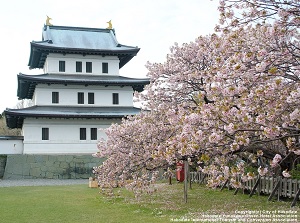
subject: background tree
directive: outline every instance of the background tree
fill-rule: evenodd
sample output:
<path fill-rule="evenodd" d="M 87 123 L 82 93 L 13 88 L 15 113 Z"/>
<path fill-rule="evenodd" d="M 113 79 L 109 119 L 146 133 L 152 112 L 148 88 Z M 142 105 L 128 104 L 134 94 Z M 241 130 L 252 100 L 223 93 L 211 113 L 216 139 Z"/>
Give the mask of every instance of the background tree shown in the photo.
<path fill-rule="evenodd" d="M 21 130 L 19 129 L 10 129 L 7 127 L 5 117 L 4 112 L 3 112 L 0 117 L 0 135 L 5 136 L 20 136 L 21 134 Z"/>
<path fill-rule="evenodd" d="M 9 129 L 6 124 L 6 121 L 4 111 L 3 111 L 0 117 L 0 135 L 13 136 L 20 136 L 22 131 L 20 130 L 22 129 Z M 16 109 L 20 109 L 25 108 L 32 106 L 33 106 L 33 104 L 32 100 L 28 99 L 21 99 L 23 100 L 19 100 L 17 104 L 15 106 Z"/>

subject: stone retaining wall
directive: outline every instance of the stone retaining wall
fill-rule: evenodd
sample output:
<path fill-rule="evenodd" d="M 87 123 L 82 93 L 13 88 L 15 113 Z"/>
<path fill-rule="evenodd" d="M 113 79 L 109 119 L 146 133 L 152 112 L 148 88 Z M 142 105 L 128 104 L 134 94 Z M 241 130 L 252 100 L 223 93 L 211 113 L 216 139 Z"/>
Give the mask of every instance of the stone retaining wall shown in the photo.
<path fill-rule="evenodd" d="M 6 163 L 6 157 L 8 156 L 4 155 L 0 155 L 0 179 L 2 179 L 4 174 Z"/>
<path fill-rule="evenodd" d="M 103 159 L 96 158 L 89 155 L 20 155 L 15 154 L 13 155 L 7 155 L 7 160 L 4 174 L 3 179 L 34 179 L 38 178 L 57 179 L 79 179 L 81 178 L 86 179 L 94 176 L 92 170 L 94 166 L 98 166 L 105 160 Z"/>

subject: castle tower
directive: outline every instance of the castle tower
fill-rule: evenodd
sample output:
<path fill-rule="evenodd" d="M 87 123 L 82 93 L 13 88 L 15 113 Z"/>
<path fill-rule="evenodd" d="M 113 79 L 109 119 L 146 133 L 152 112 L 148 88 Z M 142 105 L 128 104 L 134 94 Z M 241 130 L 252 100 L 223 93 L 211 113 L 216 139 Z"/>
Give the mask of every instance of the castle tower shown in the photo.
<path fill-rule="evenodd" d="M 24 139 L 23 144 L 23 154 L 91 154 L 97 151 L 97 140 L 106 135 L 98 128 L 107 128 L 113 123 L 119 123 L 124 116 L 138 114 L 141 110 L 133 106 L 133 91 L 142 91 L 145 85 L 149 84 L 149 79 L 140 79 L 124 77 L 119 75 L 119 69 L 126 65 L 138 52 L 139 48 L 120 44 L 117 40 L 113 29 L 84 28 L 80 27 L 53 26 L 48 24 L 44 26 L 41 41 L 32 41 L 29 62 L 29 69 L 42 68 L 44 74 L 36 75 L 18 74 L 18 85 L 17 96 L 21 99 L 32 99 L 34 105 L 28 108 L 16 109 L 6 109 L 5 114 L 8 127 L 13 128 L 22 128 Z"/>

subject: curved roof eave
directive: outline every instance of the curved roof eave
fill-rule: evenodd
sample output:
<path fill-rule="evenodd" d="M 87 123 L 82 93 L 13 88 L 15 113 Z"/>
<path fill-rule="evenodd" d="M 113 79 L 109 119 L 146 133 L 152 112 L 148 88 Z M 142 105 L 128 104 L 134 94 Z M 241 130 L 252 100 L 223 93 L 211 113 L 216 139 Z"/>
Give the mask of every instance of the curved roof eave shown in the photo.
<path fill-rule="evenodd" d="M 67 75 L 44 74 L 38 75 L 27 75 L 20 73 L 18 75 L 18 85 L 17 96 L 21 99 L 32 99 L 35 88 L 37 84 L 62 84 L 85 85 L 92 85 L 115 86 L 130 86 L 134 89 L 132 90 L 140 92 L 143 91 L 145 85 L 147 85 L 151 82 L 148 78 L 144 79 L 129 78 L 120 76 L 98 76 L 92 75 L 94 76 L 85 75 L 87 76 Z"/>
<path fill-rule="evenodd" d="M 122 118 L 129 115 L 135 115 L 139 113 L 141 109 L 133 107 L 78 107 L 48 106 L 33 106 L 28 108 L 18 109 L 7 109 L 4 111 L 6 119 L 7 126 L 10 128 L 22 128 L 24 119 L 27 117 L 42 118 L 88 118 L 86 119 L 95 118 L 103 118 L 107 119 L 118 118 Z"/>
<path fill-rule="evenodd" d="M 50 53 L 63 53 L 91 55 L 101 55 L 114 56 L 118 56 L 120 60 L 119 67 L 120 68 L 121 68 L 127 63 L 135 56 L 136 56 L 140 49 L 141 48 L 135 47 L 125 47 L 125 49 L 121 49 L 122 45 L 117 45 L 121 47 L 118 50 L 117 47 L 113 49 L 91 49 L 75 48 L 71 48 L 59 47 L 48 45 L 42 45 L 46 42 L 44 41 L 43 40 L 42 44 L 38 42 L 31 42 L 31 50 L 28 65 L 30 69 L 39 68 L 43 68 L 44 63 L 46 58 L 45 56 L 43 58 L 43 55 L 48 55 Z"/>

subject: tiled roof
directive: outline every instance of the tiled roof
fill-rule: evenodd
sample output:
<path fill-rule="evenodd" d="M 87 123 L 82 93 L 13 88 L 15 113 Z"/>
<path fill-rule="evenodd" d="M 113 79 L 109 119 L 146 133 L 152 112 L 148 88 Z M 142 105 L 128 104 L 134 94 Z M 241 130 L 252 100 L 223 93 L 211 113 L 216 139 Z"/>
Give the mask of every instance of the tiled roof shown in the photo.
<path fill-rule="evenodd" d="M 22 136 L 0 136 L 0 140 L 22 140 L 25 138 Z"/>
<path fill-rule="evenodd" d="M 81 75 L 51 74 L 31 75 L 27 75 L 20 73 L 18 76 L 18 87 L 17 96 L 22 99 L 26 98 L 28 99 L 32 99 L 33 94 L 35 90 L 35 86 L 40 83 L 51 84 L 71 84 L 82 85 L 115 86 L 132 86 L 133 90 L 141 92 L 143 90 L 144 86 L 150 83 L 149 79 L 145 78 L 145 79 L 130 78 L 116 75 L 115 76 L 111 75 Z"/>
<path fill-rule="evenodd" d="M 41 117 L 52 118 L 121 118 L 130 115 L 135 115 L 140 113 L 141 109 L 134 107 L 116 107 L 118 106 L 110 107 L 90 107 L 72 106 L 74 107 L 68 106 L 33 106 L 28 108 L 18 109 L 7 109 L 4 111 L 6 116 L 7 126 L 10 128 L 21 128 L 23 124 L 24 118 L 29 117 L 33 117 L 37 118 Z"/>
<path fill-rule="evenodd" d="M 79 27 L 57 26 L 45 26 L 42 35 L 42 41 L 31 41 L 31 51 L 28 65 L 31 68 L 43 68 L 44 63 L 46 58 L 49 53 L 69 53 L 73 54 L 96 55 L 105 55 L 118 56 L 120 60 L 119 68 L 121 68 L 137 54 L 140 49 L 137 47 L 122 45 L 116 39 L 114 30 L 108 29 L 87 28 Z"/>

